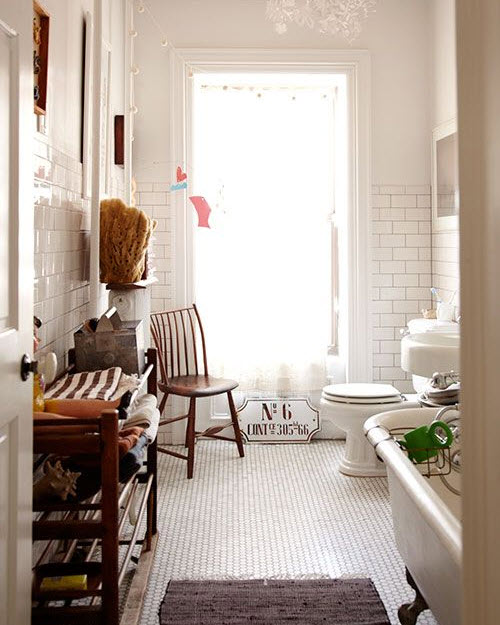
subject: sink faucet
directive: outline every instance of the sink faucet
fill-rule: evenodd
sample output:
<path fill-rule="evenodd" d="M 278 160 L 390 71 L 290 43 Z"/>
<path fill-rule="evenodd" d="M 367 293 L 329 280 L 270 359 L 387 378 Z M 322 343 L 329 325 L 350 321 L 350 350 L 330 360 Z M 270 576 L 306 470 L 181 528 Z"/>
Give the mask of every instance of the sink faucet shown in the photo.
<path fill-rule="evenodd" d="M 443 390 L 447 389 L 451 384 L 456 384 L 460 382 L 459 374 L 453 371 L 445 372 L 446 373 L 435 372 L 432 377 L 430 384 L 431 387 Z"/>

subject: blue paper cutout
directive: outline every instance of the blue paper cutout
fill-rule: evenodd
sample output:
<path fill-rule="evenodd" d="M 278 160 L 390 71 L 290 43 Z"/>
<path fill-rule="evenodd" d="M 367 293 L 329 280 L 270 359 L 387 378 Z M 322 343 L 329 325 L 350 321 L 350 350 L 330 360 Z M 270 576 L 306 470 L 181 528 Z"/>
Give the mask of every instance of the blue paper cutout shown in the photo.
<path fill-rule="evenodd" d="M 171 185 L 170 189 L 171 191 L 175 191 L 187 189 L 187 182 L 181 182 L 183 183 L 173 184 Z"/>

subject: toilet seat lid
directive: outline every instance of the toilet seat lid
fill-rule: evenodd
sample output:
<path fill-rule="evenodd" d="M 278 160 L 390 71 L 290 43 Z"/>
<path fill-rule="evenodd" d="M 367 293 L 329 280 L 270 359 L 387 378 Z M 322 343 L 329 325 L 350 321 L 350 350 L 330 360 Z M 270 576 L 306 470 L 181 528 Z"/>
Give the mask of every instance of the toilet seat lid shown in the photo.
<path fill-rule="evenodd" d="M 323 398 L 346 403 L 362 403 L 367 404 L 390 403 L 401 401 L 401 394 L 394 386 L 386 384 L 356 383 L 350 383 L 346 384 L 337 384 L 329 385 L 323 388 Z"/>

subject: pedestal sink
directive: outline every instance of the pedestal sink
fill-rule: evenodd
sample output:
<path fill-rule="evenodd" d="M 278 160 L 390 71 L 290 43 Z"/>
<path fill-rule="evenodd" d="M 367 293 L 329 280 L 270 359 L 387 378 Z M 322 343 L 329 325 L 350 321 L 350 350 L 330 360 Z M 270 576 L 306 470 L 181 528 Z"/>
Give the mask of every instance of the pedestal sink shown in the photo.
<path fill-rule="evenodd" d="M 401 365 L 402 369 L 414 375 L 430 378 L 436 372 L 447 372 L 452 371 L 459 372 L 460 360 L 460 333 L 442 332 L 433 332 L 412 333 L 405 336 L 401 342 Z"/>

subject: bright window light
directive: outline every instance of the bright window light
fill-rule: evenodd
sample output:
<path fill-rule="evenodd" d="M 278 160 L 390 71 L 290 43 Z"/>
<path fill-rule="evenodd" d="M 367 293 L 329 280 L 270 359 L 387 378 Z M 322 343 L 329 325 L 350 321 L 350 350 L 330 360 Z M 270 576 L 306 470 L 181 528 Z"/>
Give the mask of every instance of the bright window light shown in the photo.
<path fill-rule="evenodd" d="M 334 77 L 286 75 L 219 75 L 195 75 L 193 122 L 193 174 L 194 194 L 204 196 L 211 208 L 210 229 L 195 227 L 195 295 L 206 329 L 211 374 L 238 379 L 242 388 L 284 392 L 297 392 L 319 388 L 326 383 L 325 367 L 327 350 L 331 343 L 332 313 L 332 215 L 335 198 L 335 103 L 336 87 Z M 193 224 L 198 224 L 193 210 Z"/>

